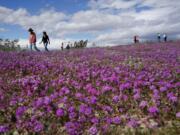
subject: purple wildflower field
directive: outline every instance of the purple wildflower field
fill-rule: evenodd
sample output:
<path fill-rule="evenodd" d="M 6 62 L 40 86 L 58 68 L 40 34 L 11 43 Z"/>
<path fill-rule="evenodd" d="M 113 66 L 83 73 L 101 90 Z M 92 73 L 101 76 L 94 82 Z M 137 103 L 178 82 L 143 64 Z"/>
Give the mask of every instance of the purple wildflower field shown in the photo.
<path fill-rule="evenodd" d="M 95 135 L 100 134 L 104 135 L 133 134 L 158 134 L 169 133 L 174 135 L 180 133 L 180 79 L 180 42 L 175 43 L 170 43 L 147 45 L 121 46 L 117 47 L 96 48 L 86 49 L 76 49 L 68 51 L 53 51 L 49 53 L 41 52 L 0 52 L 0 134 L 22 134 L 63 135 Z"/>

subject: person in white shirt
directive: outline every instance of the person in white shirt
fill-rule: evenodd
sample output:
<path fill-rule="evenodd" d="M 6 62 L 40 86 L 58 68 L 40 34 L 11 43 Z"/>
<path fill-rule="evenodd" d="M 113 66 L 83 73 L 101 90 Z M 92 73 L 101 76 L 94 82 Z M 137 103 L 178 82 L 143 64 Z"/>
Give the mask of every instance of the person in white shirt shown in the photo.
<path fill-rule="evenodd" d="M 165 32 L 163 35 L 164 42 L 167 42 L 167 34 Z"/>

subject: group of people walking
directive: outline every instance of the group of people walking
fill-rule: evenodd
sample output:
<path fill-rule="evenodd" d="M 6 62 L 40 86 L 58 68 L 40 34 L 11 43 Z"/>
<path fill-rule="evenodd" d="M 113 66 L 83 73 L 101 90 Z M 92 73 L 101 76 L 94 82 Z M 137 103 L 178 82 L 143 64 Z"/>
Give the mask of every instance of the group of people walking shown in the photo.
<path fill-rule="evenodd" d="M 69 41 L 65 49 L 70 50 L 68 49 L 72 48 L 72 42 L 71 45 Z M 64 43 L 62 41 L 61 48 L 62 52 L 64 49 Z"/>
<path fill-rule="evenodd" d="M 163 38 L 163 41 L 166 42 L 167 42 L 167 34 L 165 33 L 161 35 L 159 32 L 157 35 L 157 38 L 158 42 L 161 42 L 161 38 Z M 135 35 L 133 39 L 135 44 L 138 43 L 139 43 L 139 36 L 137 35 Z"/>
<path fill-rule="evenodd" d="M 29 40 L 31 52 L 33 50 L 33 46 L 36 51 L 41 51 L 37 48 L 36 43 L 37 38 L 36 40 L 36 34 L 32 28 L 29 28 L 28 31 L 30 35 L 29 36 Z M 42 42 L 45 48 L 45 51 L 49 52 L 47 51 L 49 51 L 47 47 L 48 45 L 49 43 L 50 45 L 50 40 L 48 34 L 47 35 L 46 31 L 43 31 L 42 35 L 42 39 L 40 43 L 41 44 Z M 139 37 L 140 36 L 136 35 L 134 37 L 134 43 L 139 43 Z M 158 42 L 161 42 L 161 35 L 159 32 L 157 35 Z M 167 42 L 167 34 L 163 34 L 163 38 L 164 42 Z M 67 51 L 68 50 L 71 48 L 69 42 L 68 45 L 66 47 Z M 64 48 L 64 43 L 62 43 L 61 48 L 62 51 Z M 85 45 L 87 45 L 86 40 L 85 42 L 81 43 L 80 41 L 81 44 L 79 45 L 83 46 L 83 43 L 85 43 L 86 43 Z M 77 43 L 75 42 L 75 47 L 78 47 L 78 45 L 76 45 Z"/>
<path fill-rule="evenodd" d="M 158 42 L 161 42 L 161 34 L 159 32 L 157 35 Z M 165 33 L 164 32 L 163 37 L 164 42 L 167 42 L 167 34 Z"/>
<path fill-rule="evenodd" d="M 88 40 L 81 40 L 79 41 L 75 41 L 74 43 L 70 42 L 68 42 L 68 45 L 67 43 L 66 48 L 67 50 L 75 48 L 83 48 L 87 47 Z M 61 50 L 64 50 L 64 43 L 62 42 L 61 46 Z"/>
<path fill-rule="evenodd" d="M 37 48 L 36 43 L 37 39 L 36 38 L 36 34 L 32 28 L 28 28 L 30 29 L 28 30 L 30 35 L 29 34 L 29 38 L 30 48 L 32 52 L 33 48 L 33 46 L 36 51 L 41 51 Z M 50 45 L 50 41 L 49 37 L 45 31 L 43 31 L 42 39 L 40 43 L 41 44 L 42 42 L 44 46 L 46 51 L 49 51 L 47 47 L 48 45 L 49 43 Z"/>
<path fill-rule="evenodd" d="M 30 28 L 28 29 L 29 35 L 29 42 L 31 51 L 33 50 L 33 46 L 35 50 L 39 52 L 40 51 L 37 47 L 36 45 L 37 37 L 36 39 L 36 34 L 32 28 Z M 81 48 L 86 47 L 88 40 L 85 41 L 81 40 L 78 42 L 74 42 L 74 46 L 73 43 L 68 42 L 68 43 L 65 49 L 69 50 L 71 48 Z M 45 50 L 46 51 L 48 52 L 49 51 L 47 47 L 48 45 L 49 43 L 50 45 L 50 40 L 48 35 L 46 31 L 43 31 L 42 35 L 42 39 L 40 43 L 40 44 L 43 43 Z M 64 50 L 64 43 L 62 43 L 61 46 L 61 50 Z"/>

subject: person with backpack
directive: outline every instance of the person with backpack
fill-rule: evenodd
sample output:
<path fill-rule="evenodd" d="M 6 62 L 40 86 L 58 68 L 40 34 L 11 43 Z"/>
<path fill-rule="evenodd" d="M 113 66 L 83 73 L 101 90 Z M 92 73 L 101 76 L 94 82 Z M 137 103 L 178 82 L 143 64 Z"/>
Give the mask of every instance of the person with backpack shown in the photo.
<path fill-rule="evenodd" d="M 39 43 L 42 43 L 43 42 L 45 49 L 47 52 L 49 51 L 47 47 L 49 45 L 47 44 L 51 44 L 50 43 L 49 37 L 45 31 L 43 32 L 42 41 Z"/>
<path fill-rule="evenodd" d="M 34 46 L 34 49 L 39 52 L 40 50 L 37 48 L 36 43 L 36 35 L 33 29 L 31 28 L 29 28 L 28 31 L 30 35 L 29 34 L 29 38 L 30 48 L 32 52 L 32 46 Z"/>

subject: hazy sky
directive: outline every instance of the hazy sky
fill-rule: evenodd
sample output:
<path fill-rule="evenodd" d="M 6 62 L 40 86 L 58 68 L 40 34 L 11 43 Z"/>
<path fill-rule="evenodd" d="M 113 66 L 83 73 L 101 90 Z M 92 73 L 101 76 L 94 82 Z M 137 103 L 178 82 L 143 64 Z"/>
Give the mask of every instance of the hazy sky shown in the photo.
<path fill-rule="evenodd" d="M 93 41 L 99 43 L 100 45 L 105 44 L 123 44 L 132 42 L 132 37 L 136 34 L 140 36 L 142 40 L 149 40 L 156 39 L 156 35 L 158 32 L 163 33 L 167 33 L 170 38 L 180 38 L 180 0 L 111 0 L 28 0 L 0 0 L 0 38 L 19 38 L 23 44 L 28 44 L 27 40 L 28 36 L 27 29 L 31 26 L 37 33 L 38 38 L 42 37 L 41 36 L 41 32 L 45 30 L 48 32 L 51 38 L 54 48 L 58 46 L 61 41 L 70 41 L 82 39 L 89 39 L 89 41 Z"/>

